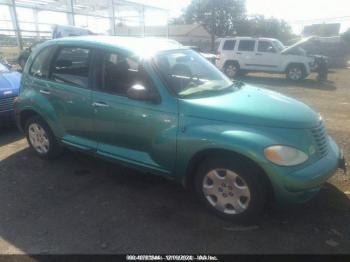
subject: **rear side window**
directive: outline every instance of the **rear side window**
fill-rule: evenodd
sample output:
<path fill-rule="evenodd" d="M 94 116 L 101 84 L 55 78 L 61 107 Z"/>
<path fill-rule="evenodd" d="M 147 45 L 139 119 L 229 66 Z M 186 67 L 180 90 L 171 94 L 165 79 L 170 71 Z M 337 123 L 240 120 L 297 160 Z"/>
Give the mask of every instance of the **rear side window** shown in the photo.
<path fill-rule="evenodd" d="M 29 74 L 37 78 L 43 79 L 47 79 L 49 76 L 50 62 L 54 53 L 55 47 L 56 46 L 49 46 L 44 49 L 35 57 L 31 67 L 29 71 Z"/>
<path fill-rule="evenodd" d="M 88 81 L 89 71 L 90 57 L 91 51 L 88 49 L 76 47 L 62 47 L 58 52 L 52 66 L 51 80 L 59 83 L 68 84 L 83 88 L 88 88 Z"/>
<path fill-rule="evenodd" d="M 240 40 L 238 50 L 241 51 L 254 51 L 255 45 L 255 41 L 253 40 Z"/>
<path fill-rule="evenodd" d="M 226 40 L 225 43 L 224 41 L 223 50 L 227 50 L 230 51 L 234 50 L 236 42 L 235 40 Z"/>

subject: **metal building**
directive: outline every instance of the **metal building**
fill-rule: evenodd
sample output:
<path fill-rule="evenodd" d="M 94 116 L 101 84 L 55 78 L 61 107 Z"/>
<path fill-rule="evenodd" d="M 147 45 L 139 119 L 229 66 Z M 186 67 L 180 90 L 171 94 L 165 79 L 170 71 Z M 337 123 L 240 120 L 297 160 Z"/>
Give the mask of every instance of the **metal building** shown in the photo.
<path fill-rule="evenodd" d="M 147 25 L 151 26 L 155 23 L 167 25 L 169 15 L 167 10 L 152 6 L 143 4 L 139 2 L 126 0 L 0 0 L 0 47 L 9 46 L 16 46 L 19 50 L 33 42 L 50 38 L 53 24 L 70 25 L 87 28 L 93 32 L 99 34 L 118 35 L 118 26 L 123 25 L 140 27 L 140 35 L 144 34 Z"/>

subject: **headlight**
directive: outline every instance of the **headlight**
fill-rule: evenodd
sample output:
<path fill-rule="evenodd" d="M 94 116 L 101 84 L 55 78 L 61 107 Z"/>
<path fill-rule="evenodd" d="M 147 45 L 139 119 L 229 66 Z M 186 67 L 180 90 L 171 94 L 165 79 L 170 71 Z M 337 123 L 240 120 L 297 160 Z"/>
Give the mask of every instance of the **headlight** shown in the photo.
<path fill-rule="evenodd" d="M 283 166 L 294 166 L 303 163 L 308 160 L 308 156 L 303 152 L 299 150 L 292 147 L 280 145 L 274 145 L 276 146 L 271 146 L 266 148 L 264 151 L 265 157 L 272 162 L 278 165 Z"/>

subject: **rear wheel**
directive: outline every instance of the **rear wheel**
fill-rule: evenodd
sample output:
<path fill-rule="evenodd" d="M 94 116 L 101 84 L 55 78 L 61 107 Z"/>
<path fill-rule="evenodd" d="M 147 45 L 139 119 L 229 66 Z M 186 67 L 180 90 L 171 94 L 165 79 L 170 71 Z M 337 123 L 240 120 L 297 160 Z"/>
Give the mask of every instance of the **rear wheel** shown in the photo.
<path fill-rule="evenodd" d="M 305 78 L 305 74 L 304 69 L 301 65 L 292 65 L 288 67 L 287 72 L 287 77 L 288 79 L 293 81 L 297 81 L 301 80 Z"/>
<path fill-rule="evenodd" d="M 224 72 L 229 78 L 233 78 L 237 76 L 240 70 L 239 69 L 239 65 L 237 63 L 233 62 L 230 62 L 226 64 L 224 68 Z"/>
<path fill-rule="evenodd" d="M 40 158 L 45 159 L 51 159 L 55 158 L 61 154 L 62 148 L 57 141 L 51 130 L 44 120 L 37 116 L 33 116 L 26 123 L 25 129 L 27 140 L 31 148 Z"/>
<path fill-rule="evenodd" d="M 250 222 L 257 218 L 263 209 L 267 200 L 267 187 L 260 170 L 249 164 L 245 164 L 244 161 L 236 161 L 231 158 L 225 157 L 225 158 L 206 160 L 199 167 L 195 177 L 195 187 L 197 195 L 203 204 L 212 211 L 223 218 L 239 222 Z"/>

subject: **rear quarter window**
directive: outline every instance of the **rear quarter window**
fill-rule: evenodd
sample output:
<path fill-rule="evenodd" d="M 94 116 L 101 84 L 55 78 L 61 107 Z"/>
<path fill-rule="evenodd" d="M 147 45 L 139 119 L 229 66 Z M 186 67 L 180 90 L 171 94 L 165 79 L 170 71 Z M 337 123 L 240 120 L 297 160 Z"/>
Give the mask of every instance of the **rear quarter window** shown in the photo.
<path fill-rule="evenodd" d="M 54 54 L 56 47 L 54 46 L 48 46 L 39 52 L 39 53 L 34 59 L 30 68 L 29 73 L 31 76 L 42 79 L 48 79 L 49 77 L 50 63 Z"/>

